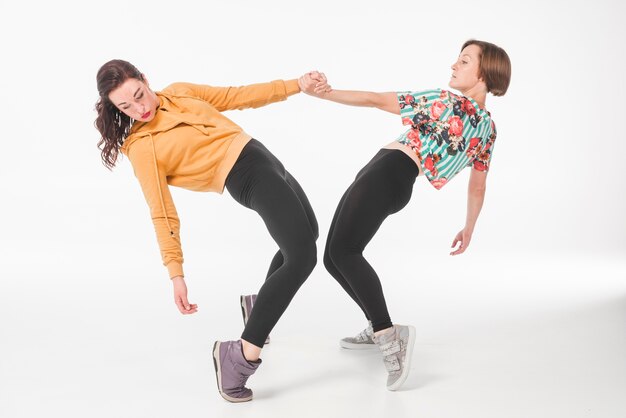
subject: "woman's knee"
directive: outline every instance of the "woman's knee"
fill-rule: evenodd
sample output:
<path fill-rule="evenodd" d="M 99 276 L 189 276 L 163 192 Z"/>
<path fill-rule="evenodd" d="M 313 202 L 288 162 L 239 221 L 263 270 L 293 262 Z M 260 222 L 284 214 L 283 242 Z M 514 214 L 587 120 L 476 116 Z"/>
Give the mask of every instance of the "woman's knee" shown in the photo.
<path fill-rule="evenodd" d="M 317 247 L 314 239 L 312 238 L 305 243 L 297 245 L 292 251 L 287 253 L 286 260 L 289 268 L 297 269 L 300 274 L 307 276 L 312 272 L 317 263 Z"/>
<path fill-rule="evenodd" d="M 307 218 L 308 222 L 312 235 L 313 240 L 315 243 L 319 237 L 319 227 L 316 219 L 314 214 L 311 212 L 312 213 L 307 213 Z"/>
<path fill-rule="evenodd" d="M 314 218 L 312 222 L 311 221 L 311 225 L 313 236 L 316 242 L 319 237 L 319 228 L 316 220 Z"/>
<path fill-rule="evenodd" d="M 326 269 L 331 275 L 335 275 L 337 268 L 330 254 L 329 247 L 329 245 L 326 245 L 326 246 L 323 257 L 323 263 Z"/>
<path fill-rule="evenodd" d="M 305 255 L 305 270 L 310 274 L 313 270 L 317 263 L 317 246 L 315 241 L 316 239 L 315 237 L 313 240 L 307 247 Z"/>
<path fill-rule="evenodd" d="M 327 269 L 331 268 L 340 270 L 350 256 L 361 253 L 358 249 L 352 248 L 346 241 L 333 237 L 326 245 L 324 256 L 324 263 Z"/>

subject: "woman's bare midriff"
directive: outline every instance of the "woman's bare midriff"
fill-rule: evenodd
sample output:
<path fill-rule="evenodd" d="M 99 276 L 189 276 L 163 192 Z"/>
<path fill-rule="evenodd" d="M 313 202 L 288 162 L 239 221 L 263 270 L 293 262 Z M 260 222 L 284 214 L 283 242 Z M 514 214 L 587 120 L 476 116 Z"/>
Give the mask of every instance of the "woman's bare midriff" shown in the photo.
<path fill-rule="evenodd" d="M 417 156 L 413 150 L 407 145 L 401 143 L 397 141 L 394 141 L 382 148 L 389 149 L 393 149 L 400 150 L 412 159 L 413 159 L 418 168 L 419 173 L 418 176 L 423 174 L 422 171 L 421 165 Z"/>

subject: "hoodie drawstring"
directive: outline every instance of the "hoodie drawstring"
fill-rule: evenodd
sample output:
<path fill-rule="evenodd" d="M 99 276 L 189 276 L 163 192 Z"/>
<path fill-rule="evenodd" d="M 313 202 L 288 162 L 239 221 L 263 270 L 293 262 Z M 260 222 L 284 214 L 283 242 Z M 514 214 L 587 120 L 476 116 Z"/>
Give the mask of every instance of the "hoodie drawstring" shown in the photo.
<path fill-rule="evenodd" d="M 156 152 L 153 138 L 151 134 L 149 134 L 150 139 L 152 147 L 153 159 L 155 172 L 155 176 L 159 191 L 159 194 L 161 205 L 167 226 L 171 237 L 174 237 L 174 233 L 171 228 L 165 207 L 162 189 L 161 187 L 157 161 L 156 156 Z"/>

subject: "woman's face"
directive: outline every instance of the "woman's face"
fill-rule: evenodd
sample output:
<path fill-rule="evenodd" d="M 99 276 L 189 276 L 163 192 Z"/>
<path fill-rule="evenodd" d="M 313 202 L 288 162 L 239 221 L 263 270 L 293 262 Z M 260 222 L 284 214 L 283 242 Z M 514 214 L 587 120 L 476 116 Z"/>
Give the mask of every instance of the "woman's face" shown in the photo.
<path fill-rule="evenodd" d="M 156 113 L 156 110 L 159 105 L 159 100 L 155 93 L 151 91 L 147 82 L 133 78 L 129 78 L 121 85 L 116 89 L 109 93 L 109 99 L 118 109 L 131 118 L 138 121 L 147 122 L 153 119 Z"/>
<path fill-rule="evenodd" d="M 449 86 L 461 92 L 464 92 L 470 90 L 483 80 L 479 76 L 479 70 L 481 49 L 478 45 L 471 44 L 464 48 L 461 52 L 456 62 L 451 66 L 452 74 L 449 82 Z"/>

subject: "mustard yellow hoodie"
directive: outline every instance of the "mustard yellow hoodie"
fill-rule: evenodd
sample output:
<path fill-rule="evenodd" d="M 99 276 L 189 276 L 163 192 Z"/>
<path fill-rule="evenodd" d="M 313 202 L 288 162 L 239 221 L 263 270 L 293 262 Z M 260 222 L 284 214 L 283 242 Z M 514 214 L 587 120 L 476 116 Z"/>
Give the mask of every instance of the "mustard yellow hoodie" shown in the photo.
<path fill-rule="evenodd" d="M 149 206 L 163 262 L 168 269 L 170 278 L 183 274 L 183 257 L 179 233 L 180 223 L 168 186 L 176 186 L 195 191 L 223 193 L 226 178 L 244 147 L 252 139 L 243 129 L 219 112 L 227 110 L 253 108 L 284 100 L 289 96 L 300 91 L 297 80 L 281 80 L 239 87 L 216 87 L 186 83 L 174 83 L 157 94 L 160 104 L 153 119 L 148 122 L 135 121 L 121 149 L 130 161 Z"/>

